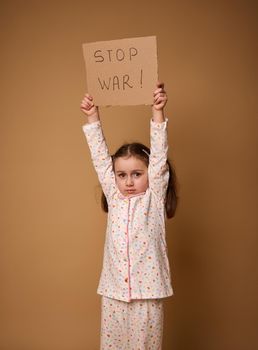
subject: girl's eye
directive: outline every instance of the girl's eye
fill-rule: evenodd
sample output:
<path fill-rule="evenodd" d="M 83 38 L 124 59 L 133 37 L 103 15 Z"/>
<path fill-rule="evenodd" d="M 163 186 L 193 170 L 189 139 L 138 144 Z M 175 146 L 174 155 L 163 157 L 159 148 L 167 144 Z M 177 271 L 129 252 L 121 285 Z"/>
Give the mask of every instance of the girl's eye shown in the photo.
<path fill-rule="evenodd" d="M 135 173 L 134 175 L 136 178 L 141 176 L 141 173 L 137 173 L 139 172 Z"/>
<path fill-rule="evenodd" d="M 125 174 L 121 173 L 119 174 L 118 175 L 119 178 L 124 178 L 125 176 Z"/>

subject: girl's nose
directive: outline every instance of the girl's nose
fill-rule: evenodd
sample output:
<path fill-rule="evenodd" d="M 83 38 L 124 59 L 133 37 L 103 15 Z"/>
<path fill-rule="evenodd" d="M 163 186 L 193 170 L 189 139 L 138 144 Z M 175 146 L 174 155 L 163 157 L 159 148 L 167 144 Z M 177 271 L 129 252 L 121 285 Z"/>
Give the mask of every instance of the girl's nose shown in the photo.
<path fill-rule="evenodd" d="M 128 176 L 126 180 L 126 185 L 129 186 L 133 185 L 133 181 L 132 177 Z"/>

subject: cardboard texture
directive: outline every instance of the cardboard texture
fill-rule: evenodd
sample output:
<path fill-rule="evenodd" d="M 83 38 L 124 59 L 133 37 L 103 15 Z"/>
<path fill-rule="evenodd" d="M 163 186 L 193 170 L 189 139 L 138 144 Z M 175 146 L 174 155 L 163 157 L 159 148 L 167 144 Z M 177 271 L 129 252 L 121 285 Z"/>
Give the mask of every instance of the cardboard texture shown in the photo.
<path fill-rule="evenodd" d="M 157 44 L 155 35 L 147 37 L 129 38 L 126 39 L 88 43 L 83 44 L 83 52 L 86 66 L 87 86 L 88 91 L 94 98 L 95 104 L 99 106 L 124 105 L 138 105 L 142 104 L 149 105 L 153 104 L 153 91 L 155 90 L 158 79 Z"/>

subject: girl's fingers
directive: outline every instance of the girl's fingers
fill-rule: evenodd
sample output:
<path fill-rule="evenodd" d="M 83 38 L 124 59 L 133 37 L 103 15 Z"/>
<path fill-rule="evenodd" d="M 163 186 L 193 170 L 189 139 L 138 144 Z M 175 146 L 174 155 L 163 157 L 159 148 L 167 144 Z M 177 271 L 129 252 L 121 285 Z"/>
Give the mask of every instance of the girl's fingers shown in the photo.
<path fill-rule="evenodd" d="M 86 98 L 85 96 L 81 103 L 81 106 L 83 106 L 88 109 L 92 108 L 94 105 L 94 103 L 92 101 L 93 99 L 87 96 Z"/>
<path fill-rule="evenodd" d="M 88 97 L 84 97 L 82 101 L 87 102 L 93 102 L 91 101 L 93 100 Z"/>
<path fill-rule="evenodd" d="M 157 87 L 155 91 L 154 90 L 154 95 L 160 92 L 165 92 L 164 89 L 164 83 L 162 82 L 157 82 L 156 87 Z"/>
<path fill-rule="evenodd" d="M 155 93 L 154 98 L 157 98 L 161 96 L 163 97 L 167 95 L 166 94 L 165 92 L 160 92 L 156 94 Z"/>
<path fill-rule="evenodd" d="M 167 101 L 167 95 L 165 94 L 158 94 L 154 99 L 154 105 L 165 105 Z"/>
<path fill-rule="evenodd" d="M 90 100 L 93 100 L 93 98 L 90 94 L 86 93 L 85 96 L 87 98 Z"/>
<path fill-rule="evenodd" d="M 86 93 L 82 101 L 83 102 L 92 102 L 93 101 L 93 97 L 87 93 Z"/>
<path fill-rule="evenodd" d="M 156 96 L 155 95 L 154 102 L 155 103 L 157 103 L 159 101 L 166 101 L 167 100 L 167 96 L 164 94 L 160 94 Z"/>
<path fill-rule="evenodd" d="M 153 95 L 155 96 L 159 94 L 166 94 L 166 91 L 163 89 L 158 89 L 154 91 Z"/>
<path fill-rule="evenodd" d="M 161 97 L 155 101 L 155 105 L 162 104 L 160 103 L 165 103 L 167 100 L 164 98 Z"/>
<path fill-rule="evenodd" d="M 89 93 L 85 93 L 85 94 L 81 102 L 80 107 L 81 111 L 88 116 L 89 116 L 95 113 L 99 109 L 97 108 L 99 107 L 95 106 L 93 98 Z"/>
<path fill-rule="evenodd" d="M 164 92 L 164 90 L 160 88 L 159 88 L 155 90 L 153 94 L 155 95 L 159 93 Z"/>
<path fill-rule="evenodd" d="M 153 96 L 153 103 L 154 103 L 153 107 L 157 109 L 163 109 L 167 102 L 167 95 L 165 90 L 164 89 L 164 83 L 160 82 L 158 82 L 157 85 L 157 89 L 154 91 Z"/>
<path fill-rule="evenodd" d="M 81 104 L 81 107 L 86 110 L 90 110 L 93 106 L 94 108 L 94 104 L 92 102 L 88 102 L 83 100 Z"/>

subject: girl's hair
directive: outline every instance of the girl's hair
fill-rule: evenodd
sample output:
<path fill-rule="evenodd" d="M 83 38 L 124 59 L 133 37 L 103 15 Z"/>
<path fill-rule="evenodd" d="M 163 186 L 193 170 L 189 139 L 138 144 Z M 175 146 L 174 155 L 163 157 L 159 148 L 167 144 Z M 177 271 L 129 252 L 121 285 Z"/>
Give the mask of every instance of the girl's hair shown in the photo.
<path fill-rule="evenodd" d="M 175 214 L 177 206 L 178 201 L 177 190 L 177 184 L 176 173 L 169 160 L 167 160 L 167 163 L 169 171 L 169 178 L 168 185 L 166 193 L 165 206 L 167 218 L 172 218 Z M 143 161 L 148 168 L 149 163 L 149 159 L 150 149 L 144 145 L 140 143 L 131 143 L 129 144 L 125 144 L 120 147 L 112 157 L 113 162 L 113 166 L 116 159 L 122 157 L 128 157 L 132 156 L 137 158 Z M 101 203 L 102 209 L 106 212 L 108 212 L 108 204 L 105 196 L 103 192 L 102 193 Z"/>

